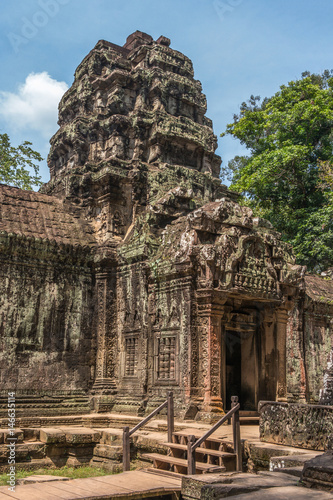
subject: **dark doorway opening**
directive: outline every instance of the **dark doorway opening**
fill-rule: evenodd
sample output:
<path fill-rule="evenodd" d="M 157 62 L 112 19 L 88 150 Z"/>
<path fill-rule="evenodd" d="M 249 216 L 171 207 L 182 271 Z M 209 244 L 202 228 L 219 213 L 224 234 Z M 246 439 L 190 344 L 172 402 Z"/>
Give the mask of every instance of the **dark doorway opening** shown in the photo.
<path fill-rule="evenodd" d="M 224 403 L 229 410 L 231 406 L 231 396 L 238 396 L 242 410 L 250 410 L 252 411 L 257 409 L 258 376 L 257 367 L 256 336 L 253 330 L 246 331 L 232 330 L 225 329 L 225 399 Z"/>
<path fill-rule="evenodd" d="M 231 396 L 240 396 L 241 392 L 241 332 L 226 330 L 225 335 L 226 363 L 226 398 L 227 408 L 230 409 L 231 403 Z"/>

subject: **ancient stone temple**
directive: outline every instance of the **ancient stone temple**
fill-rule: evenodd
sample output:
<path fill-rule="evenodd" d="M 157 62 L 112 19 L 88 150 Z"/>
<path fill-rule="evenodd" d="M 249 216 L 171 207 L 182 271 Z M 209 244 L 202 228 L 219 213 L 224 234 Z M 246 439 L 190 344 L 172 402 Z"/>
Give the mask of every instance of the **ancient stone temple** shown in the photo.
<path fill-rule="evenodd" d="M 163 36 L 156 41 L 141 31 L 130 35 L 123 47 L 101 40 L 76 69 L 74 84 L 64 95 L 59 106 L 59 130 L 52 139 L 48 162 L 52 179 L 37 194 L 1 185 L 0 256 L 1 261 L 0 336 L 1 348 L 0 367 L 2 391 L 14 390 L 26 403 L 26 411 L 34 412 L 28 401 L 46 402 L 43 412 L 87 411 L 84 401 L 93 409 L 144 413 L 162 402 L 171 389 L 175 394 L 177 415 L 202 418 L 228 408 L 231 395 L 239 395 L 242 408 L 255 410 L 260 399 L 285 401 L 306 398 L 310 379 L 316 379 L 316 373 L 306 371 L 306 343 L 296 340 L 294 332 L 303 340 L 304 325 L 299 321 L 301 307 L 311 308 L 303 268 L 296 265 L 292 250 L 266 220 L 254 217 L 250 209 L 237 204 L 237 196 L 219 181 L 220 159 L 215 153 L 217 142 L 210 120 L 205 116 L 206 100 L 199 81 L 195 80 L 191 60 L 170 47 L 170 40 Z M 329 354 L 333 311 L 327 304 L 326 343 L 319 355 Z M 315 386 L 311 397 L 318 399 L 320 387 Z M 304 390 L 296 383 L 302 377 Z"/>

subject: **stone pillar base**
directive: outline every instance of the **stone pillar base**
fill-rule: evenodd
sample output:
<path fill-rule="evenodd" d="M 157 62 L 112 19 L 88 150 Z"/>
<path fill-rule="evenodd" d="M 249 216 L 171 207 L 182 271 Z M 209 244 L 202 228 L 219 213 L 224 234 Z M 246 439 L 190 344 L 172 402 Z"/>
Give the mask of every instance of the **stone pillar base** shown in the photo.
<path fill-rule="evenodd" d="M 212 399 L 208 402 L 204 402 L 198 405 L 199 410 L 195 418 L 197 420 L 209 423 L 214 423 L 221 419 L 224 416 L 225 412 L 223 408 L 223 404 L 221 398 Z"/>
<path fill-rule="evenodd" d="M 117 388 L 114 379 L 108 378 L 97 378 L 92 388 L 91 393 L 93 395 L 113 395 L 117 393 Z"/>

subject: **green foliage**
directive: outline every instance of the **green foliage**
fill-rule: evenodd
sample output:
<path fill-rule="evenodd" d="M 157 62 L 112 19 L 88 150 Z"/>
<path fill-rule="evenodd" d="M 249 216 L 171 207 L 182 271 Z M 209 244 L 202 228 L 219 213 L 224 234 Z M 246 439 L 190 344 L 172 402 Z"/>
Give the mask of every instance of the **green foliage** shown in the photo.
<path fill-rule="evenodd" d="M 18 187 L 24 189 L 33 189 L 33 186 L 39 187 L 42 183 L 41 178 L 38 174 L 39 168 L 35 162 L 44 160 L 43 159 L 40 154 L 31 148 L 31 143 L 27 141 L 24 142 L 16 148 L 11 145 L 10 140 L 7 134 L 0 134 L 0 182 Z"/>
<path fill-rule="evenodd" d="M 293 245 L 299 263 L 306 264 L 310 270 L 318 271 L 333 265 L 333 207 L 332 203 L 333 127 L 333 83 L 332 72 L 326 71 L 321 75 L 314 75 L 307 72 L 302 74 L 302 78 L 280 87 L 280 91 L 270 98 L 261 101 L 259 96 L 252 96 L 248 102 L 242 104 L 239 115 L 234 115 L 234 123 L 228 125 L 224 134 L 231 134 L 249 149 L 249 156 L 234 157 L 222 174 L 232 181 L 231 189 L 239 192 L 243 197 L 243 201 L 259 215 L 270 220 L 277 230 L 281 232 L 284 239 Z"/>

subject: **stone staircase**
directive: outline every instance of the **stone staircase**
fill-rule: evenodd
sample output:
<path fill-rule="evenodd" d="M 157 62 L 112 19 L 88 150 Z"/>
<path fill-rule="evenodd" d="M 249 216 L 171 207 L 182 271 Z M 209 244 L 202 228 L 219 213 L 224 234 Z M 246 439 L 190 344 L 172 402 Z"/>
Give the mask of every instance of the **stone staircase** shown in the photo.
<path fill-rule="evenodd" d="M 200 447 L 196 449 L 195 455 L 196 461 L 196 474 L 216 473 L 236 470 L 236 455 L 234 452 L 232 443 L 213 437 L 209 437 Z M 187 447 L 189 434 L 181 432 L 174 432 L 172 436 L 172 442 L 167 442 L 162 444 L 168 449 L 166 456 L 160 453 L 146 453 L 142 455 L 142 459 L 153 461 L 153 467 L 148 470 L 152 471 L 166 473 L 176 473 L 182 475 L 187 474 L 188 463 L 187 460 Z M 198 434 L 196 438 L 201 437 Z"/>

